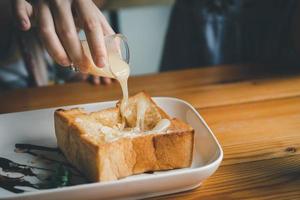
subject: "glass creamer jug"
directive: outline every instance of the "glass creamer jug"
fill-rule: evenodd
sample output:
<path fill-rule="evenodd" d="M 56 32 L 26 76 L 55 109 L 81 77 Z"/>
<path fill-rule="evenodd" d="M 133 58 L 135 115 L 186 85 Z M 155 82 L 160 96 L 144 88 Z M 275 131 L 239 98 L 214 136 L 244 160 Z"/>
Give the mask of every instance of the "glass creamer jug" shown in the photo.
<path fill-rule="evenodd" d="M 106 36 L 104 38 L 107 52 L 107 59 L 105 67 L 99 67 L 94 64 L 88 44 L 87 40 L 80 40 L 84 53 L 86 57 L 87 61 L 84 62 L 86 66 L 83 68 L 79 68 L 82 72 L 94 75 L 105 77 L 118 79 L 118 77 L 123 76 L 128 78 L 130 69 L 128 64 L 129 62 L 129 49 L 126 37 L 121 34 L 116 34 L 112 35 Z"/>

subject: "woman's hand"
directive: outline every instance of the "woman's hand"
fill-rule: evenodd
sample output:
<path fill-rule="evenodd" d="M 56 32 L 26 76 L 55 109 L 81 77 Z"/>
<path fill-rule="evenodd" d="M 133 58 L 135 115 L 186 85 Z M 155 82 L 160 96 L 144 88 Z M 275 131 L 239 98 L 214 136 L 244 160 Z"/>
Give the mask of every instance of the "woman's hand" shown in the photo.
<path fill-rule="evenodd" d="M 59 64 L 63 66 L 70 66 L 71 63 L 80 68 L 80 71 L 85 72 L 87 64 L 87 59 L 83 52 L 77 32 L 78 28 L 83 28 L 85 32 L 92 56 L 94 62 L 98 67 L 102 67 L 106 65 L 107 54 L 104 40 L 104 36 L 114 34 L 114 32 L 104 16 L 92 0 L 37 0 L 35 5 L 33 6 L 25 0 L 15 0 L 15 8 L 17 21 L 20 28 L 25 31 L 30 29 L 32 25 L 30 19 L 30 18 L 34 18 L 36 21 L 42 41 L 50 56 Z M 99 77 L 94 77 L 92 81 L 96 84 L 100 83 Z M 111 82 L 111 80 L 107 78 L 103 78 L 101 81 L 107 84 Z"/>

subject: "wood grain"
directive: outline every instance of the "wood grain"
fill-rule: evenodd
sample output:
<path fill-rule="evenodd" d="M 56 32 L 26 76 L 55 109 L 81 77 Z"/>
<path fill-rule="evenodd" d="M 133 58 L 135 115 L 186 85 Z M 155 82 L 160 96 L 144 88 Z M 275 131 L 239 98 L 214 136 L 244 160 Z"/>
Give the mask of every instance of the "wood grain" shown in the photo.
<path fill-rule="evenodd" d="M 159 199 L 255 199 L 295 199 L 300 198 L 300 136 L 299 132 L 300 128 L 300 97 L 289 98 L 218 107 L 202 109 L 198 109 L 220 142 L 224 151 L 224 159 L 221 166 L 215 174 L 205 182 L 201 187 L 189 192 L 180 193 L 158 198 Z"/>
<path fill-rule="evenodd" d="M 172 96 L 184 99 L 192 103 L 204 118 L 220 142 L 224 152 L 224 159 L 221 166 L 214 175 L 204 182 L 200 188 L 187 192 L 160 197 L 155 199 L 282 199 L 300 199 L 300 88 L 300 74 L 294 74 L 278 72 L 271 73 L 263 68 L 259 70 L 251 70 L 251 67 L 231 66 L 213 68 L 195 69 L 136 77 L 130 78 L 130 93 L 132 94 L 145 89 L 151 96 Z M 114 99 L 121 97 L 121 91 L 117 83 L 106 87 L 102 86 L 95 86 L 85 83 L 74 83 L 49 87 L 10 91 L 0 94 L 0 112 L 10 112 L 74 104 L 102 101 Z"/>
<path fill-rule="evenodd" d="M 230 83 L 226 83 L 210 85 L 200 86 L 191 86 L 187 88 L 183 89 L 179 88 L 164 91 L 164 96 L 171 96 L 175 97 L 180 98 L 189 102 L 195 107 L 200 108 L 211 107 L 234 104 L 251 102 L 260 101 L 271 99 L 275 99 L 287 97 L 291 97 L 300 95 L 300 76 L 293 76 L 295 77 L 282 78 L 260 79 Z"/>
<path fill-rule="evenodd" d="M 134 77 L 130 78 L 129 83 L 129 90 L 132 95 L 140 91 L 145 90 L 153 96 L 171 96 L 180 98 L 190 102 L 196 107 L 203 107 L 223 105 L 253 101 L 271 98 L 276 98 L 297 95 L 300 93 L 300 89 L 297 84 L 299 84 L 300 77 L 294 77 L 292 81 L 289 74 L 284 75 L 285 78 L 273 80 L 274 77 L 283 76 L 283 73 L 270 73 L 262 68 L 259 70 L 252 70 L 253 66 L 232 66 L 210 67 L 199 69 L 193 69 Z M 71 83 L 69 84 L 37 88 L 23 89 L 5 92 L 0 93 L 0 113 L 23 111 L 27 110 L 78 104 L 104 101 L 118 99 L 121 97 L 121 91 L 118 83 L 107 86 L 96 86 L 86 83 Z M 262 80 L 260 79 L 267 75 L 273 78 Z M 246 81 L 255 78 L 256 80 Z"/>
<path fill-rule="evenodd" d="M 291 155 L 300 154 L 300 97 L 296 97 L 292 98 L 288 98 L 233 105 L 227 106 L 203 109 L 198 109 L 199 112 L 204 118 L 222 145 L 224 152 L 224 156 L 223 165 L 227 165 L 246 162 L 290 156 Z"/>
<path fill-rule="evenodd" d="M 153 198 L 155 199 L 181 199 L 190 200 L 203 199 L 207 200 L 216 199 L 216 200 L 223 199 L 271 199 L 269 200 L 278 199 L 300 199 L 300 192 L 299 188 L 300 184 L 300 155 L 293 156 L 243 163 L 232 165 L 224 165 L 220 167 L 214 175 L 210 178 L 200 187 L 192 191 L 160 197 Z"/>

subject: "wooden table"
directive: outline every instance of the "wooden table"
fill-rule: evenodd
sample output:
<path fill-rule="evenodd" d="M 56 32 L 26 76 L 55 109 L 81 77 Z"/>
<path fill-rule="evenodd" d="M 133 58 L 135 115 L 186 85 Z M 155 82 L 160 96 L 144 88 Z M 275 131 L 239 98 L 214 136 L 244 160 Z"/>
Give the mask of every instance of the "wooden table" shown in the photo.
<path fill-rule="evenodd" d="M 262 67 L 257 70 L 250 66 L 223 66 L 188 70 L 136 77 L 132 77 L 129 82 L 131 95 L 144 89 L 153 96 L 171 96 L 183 99 L 191 103 L 202 115 L 222 145 L 224 152 L 224 159 L 221 166 L 213 176 L 206 181 L 201 187 L 191 191 L 160 197 L 160 199 L 243 199 L 247 198 L 278 199 L 300 199 L 300 72 L 287 73 L 283 71 L 271 72 Z M 0 113 L 11 112 L 58 106 L 110 100 L 121 97 L 121 91 L 118 84 L 107 86 L 94 86 L 87 83 L 74 83 L 65 85 L 11 91 L 0 94 Z"/>

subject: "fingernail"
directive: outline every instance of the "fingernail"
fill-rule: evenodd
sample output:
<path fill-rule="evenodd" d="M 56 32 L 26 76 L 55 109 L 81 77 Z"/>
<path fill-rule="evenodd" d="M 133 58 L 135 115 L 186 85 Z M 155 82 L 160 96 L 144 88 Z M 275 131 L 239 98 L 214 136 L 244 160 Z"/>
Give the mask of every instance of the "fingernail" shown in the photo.
<path fill-rule="evenodd" d="M 26 29 L 27 25 L 27 21 L 24 19 L 22 19 L 20 25 L 22 29 Z"/>
<path fill-rule="evenodd" d="M 99 85 L 100 83 L 100 81 L 98 77 L 94 77 L 94 84 Z"/>
<path fill-rule="evenodd" d="M 95 64 L 99 67 L 105 67 L 106 63 L 106 59 L 103 57 L 97 57 L 96 59 L 96 63 Z"/>

